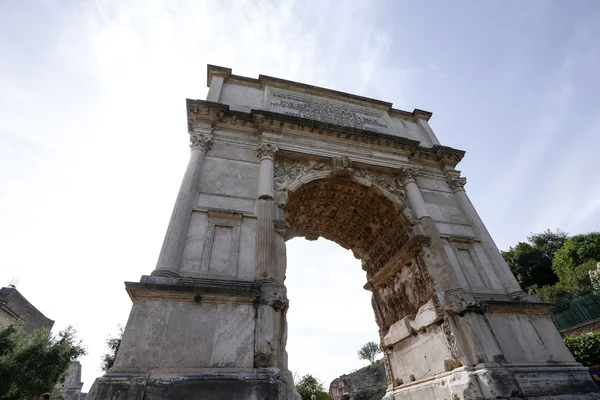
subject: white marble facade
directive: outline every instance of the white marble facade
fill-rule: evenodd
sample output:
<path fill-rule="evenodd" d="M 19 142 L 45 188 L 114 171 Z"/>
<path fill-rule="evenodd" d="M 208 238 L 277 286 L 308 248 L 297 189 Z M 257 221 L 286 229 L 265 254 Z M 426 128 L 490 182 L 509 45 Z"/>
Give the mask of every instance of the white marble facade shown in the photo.
<path fill-rule="evenodd" d="M 208 100 L 187 100 L 191 149 L 190 162 L 186 171 L 155 271 L 137 283 L 126 283 L 134 304 L 115 366 L 106 376 L 97 380 L 89 398 L 113 395 L 118 385 L 130 384 L 129 393 L 141 393 L 141 380 L 145 379 L 143 398 L 202 398 L 198 392 L 215 399 L 238 398 L 296 399 L 287 365 L 286 342 L 285 241 L 293 236 L 326 237 L 353 251 L 362 260 L 383 345 L 389 386 L 385 399 L 467 400 L 501 398 L 598 398 L 585 369 L 574 361 L 549 317 L 550 306 L 523 293 L 464 190 L 466 180 L 455 167 L 465 152 L 441 145 L 428 123 L 431 113 L 419 110 L 410 112 L 394 109 L 390 103 L 265 76 L 255 79 L 233 75 L 231 69 L 208 66 Z M 194 396 L 180 387 L 183 380 L 195 388 Z"/>

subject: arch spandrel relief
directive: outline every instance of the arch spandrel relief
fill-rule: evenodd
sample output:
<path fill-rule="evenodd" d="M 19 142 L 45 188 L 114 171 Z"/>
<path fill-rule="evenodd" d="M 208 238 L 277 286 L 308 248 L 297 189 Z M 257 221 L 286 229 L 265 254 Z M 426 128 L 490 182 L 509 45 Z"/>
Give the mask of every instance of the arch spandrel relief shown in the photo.
<path fill-rule="evenodd" d="M 320 179 L 329 178 L 343 178 L 380 191 L 382 195 L 395 204 L 398 210 L 403 213 L 409 225 L 415 225 L 415 220 L 412 211 L 407 204 L 404 183 L 409 179 L 413 179 L 419 173 L 413 168 L 400 168 L 393 172 L 371 170 L 355 167 L 349 157 L 345 156 L 332 158 L 328 160 L 303 158 L 289 158 L 279 156 L 275 165 L 274 180 L 274 186 L 276 194 L 276 203 L 280 208 L 285 209 L 289 200 L 289 195 L 304 184 Z"/>

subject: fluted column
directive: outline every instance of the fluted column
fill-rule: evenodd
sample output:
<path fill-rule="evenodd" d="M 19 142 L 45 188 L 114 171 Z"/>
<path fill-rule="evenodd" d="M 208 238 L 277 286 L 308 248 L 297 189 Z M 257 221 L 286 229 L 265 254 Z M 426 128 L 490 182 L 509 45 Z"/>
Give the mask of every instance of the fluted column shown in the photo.
<path fill-rule="evenodd" d="M 257 155 L 259 159 L 259 171 L 258 194 L 256 207 L 257 217 L 257 237 L 256 235 L 257 256 L 256 263 L 257 279 L 274 277 L 275 271 L 275 232 L 273 223 L 274 213 L 274 160 L 278 151 L 277 147 L 271 144 L 264 143 L 260 143 L 257 149 Z"/>
<path fill-rule="evenodd" d="M 462 210 L 480 241 L 486 253 L 496 267 L 496 271 L 503 283 L 508 293 L 522 292 L 522 290 L 488 231 L 466 193 L 464 187 L 466 183 L 466 178 L 450 173 L 447 177 L 447 181 L 455 196 Z"/>
<path fill-rule="evenodd" d="M 180 188 L 171 217 L 163 243 L 156 268 L 151 275 L 158 276 L 177 277 L 181 263 L 183 250 L 188 232 L 196 192 L 198 191 L 200 179 L 202 174 L 202 168 L 206 154 L 210 148 L 211 142 L 211 133 L 203 131 L 195 131 L 190 133 L 190 143 L 191 152 L 189 161 Z"/>

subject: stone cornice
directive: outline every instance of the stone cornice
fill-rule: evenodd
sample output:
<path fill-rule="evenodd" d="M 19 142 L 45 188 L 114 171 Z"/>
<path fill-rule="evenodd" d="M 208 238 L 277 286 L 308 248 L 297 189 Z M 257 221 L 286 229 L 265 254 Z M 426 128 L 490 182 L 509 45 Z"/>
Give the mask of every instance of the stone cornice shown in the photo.
<path fill-rule="evenodd" d="M 212 77 L 215 76 L 220 76 L 224 78 L 225 80 L 229 78 L 232 74 L 232 69 L 218 66 L 210 65 L 210 63 L 207 67 L 207 87 L 210 87 L 212 81 Z"/>
<path fill-rule="evenodd" d="M 231 111 L 228 105 L 208 101 L 187 99 L 188 130 L 192 131 L 194 127 L 200 124 L 208 124 L 214 127 L 218 123 L 237 126 L 241 129 L 253 130 L 259 133 L 266 132 L 280 133 L 286 130 L 292 130 L 313 133 L 350 141 L 388 148 L 400 149 L 408 152 L 409 157 L 422 160 L 429 160 L 451 166 L 455 166 L 463 157 L 466 152 L 445 146 L 435 145 L 430 148 L 421 146 L 419 141 L 397 136 L 385 134 L 308 119 L 264 110 L 252 110 L 248 112 Z"/>
<path fill-rule="evenodd" d="M 470 312 L 479 313 L 525 314 L 544 315 L 550 314 L 553 308 L 553 304 L 546 302 L 532 302 L 508 300 L 485 299 L 487 300 L 464 302 L 453 302 L 446 305 L 444 309 L 449 315 L 463 315 Z"/>
<path fill-rule="evenodd" d="M 428 121 L 431 117 L 433 113 L 415 108 L 414 112 L 410 112 L 398 109 L 394 109 L 392 103 L 352 94 L 302 83 L 264 75 L 261 75 L 257 78 L 251 78 L 232 74 L 232 69 L 213 65 L 207 65 L 207 86 L 210 86 L 213 76 L 221 76 L 229 83 L 259 88 L 263 89 L 267 86 L 284 89 L 292 89 L 297 92 L 301 92 L 333 99 L 349 103 L 378 109 L 386 111 L 390 114 L 414 120 L 421 119 Z"/>
<path fill-rule="evenodd" d="M 232 301 L 247 303 L 253 303 L 259 298 L 259 292 L 252 286 L 252 282 L 246 282 L 216 279 L 157 278 L 144 276 L 140 282 L 125 282 L 126 289 L 130 297 L 134 302 L 141 299 L 156 300 L 161 300 L 199 303 L 208 301 L 213 302 L 227 302 Z"/>
<path fill-rule="evenodd" d="M 499 313 L 522 314 L 546 315 L 550 313 L 554 307 L 552 303 L 544 302 L 535 302 L 513 301 L 492 300 L 480 301 L 480 303 L 486 313 Z"/>

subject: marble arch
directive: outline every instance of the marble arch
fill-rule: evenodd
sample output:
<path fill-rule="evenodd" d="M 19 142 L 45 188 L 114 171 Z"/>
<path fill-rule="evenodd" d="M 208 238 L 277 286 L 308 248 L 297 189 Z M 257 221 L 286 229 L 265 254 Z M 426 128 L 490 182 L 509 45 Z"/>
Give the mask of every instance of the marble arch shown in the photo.
<path fill-rule="evenodd" d="M 391 103 L 261 75 L 257 79 L 233 75 L 231 69 L 207 66 L 207 100 L 187 100 L 186 108 L 191 153 L 155 269 L 137 282 L 124 283 L 133 304 L 114 367 L 96 381 L 87 396 L 91 400 L 243 399 L 262 400 L 298 399 L 287 364 L 287 313 L 285 241 L 293 236 L 326 237 L 353 251 L 362 263 L 385 355 L 388 384 L 385 400 L 591 399 L 600 397 L 585 368 L 574 361 L 549 317 L 551 306 L 523 293 L 466 193 L 466 180 L 456 168 L 465 152 L 441 144 L 428 123 L 432 114 L 418 109 L 411 112 L 395 109 Z"/>

